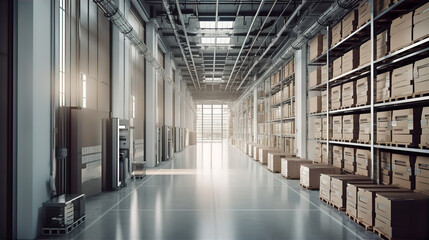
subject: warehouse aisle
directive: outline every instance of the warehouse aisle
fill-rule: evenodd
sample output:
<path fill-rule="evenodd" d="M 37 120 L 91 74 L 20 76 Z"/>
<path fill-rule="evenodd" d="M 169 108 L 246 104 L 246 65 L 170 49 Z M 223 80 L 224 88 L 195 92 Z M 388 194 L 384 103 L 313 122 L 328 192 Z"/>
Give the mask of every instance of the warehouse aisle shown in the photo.
<path fill-rule="evenodd" d="M 367 232 L 351 221 L 343 214 L 326 205 L 318 199 L 318 192 L 301 189 L 298 181 L 284 179 L 278 174 L 272 174 L 263 166 L 247 157 L 229 144 L 228 143 L 206 143 L 187 148 L 184 152 L 177 155 L 177 159 L 165 163 L 159 168 L 148 171 L 149 176 L 144 181 L 133 183 L 129 191 L 112 193 L 113 198 L 120 201 L 107 209 L 101 211 L 107 200 L 106 195 L 100 200 L 88 198 L 88 219 L 84 226 L 77 229 L 71 236 L 81 239 L 240 239 L 378 239 L 374 234 Z M 99 206 L 97 214 L 94 214 L 94 206 Z"/>

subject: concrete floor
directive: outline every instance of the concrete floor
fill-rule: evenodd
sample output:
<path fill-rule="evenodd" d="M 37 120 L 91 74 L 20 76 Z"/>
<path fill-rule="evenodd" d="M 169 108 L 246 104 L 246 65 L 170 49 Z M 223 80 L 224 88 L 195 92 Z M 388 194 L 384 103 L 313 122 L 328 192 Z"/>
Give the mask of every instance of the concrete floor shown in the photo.
<path fill-rule="evenodd" d="M 300 187 L 298 180 L 286 180 L 279 174 L 272 174 L 266 167 L 252 160 L 227 143 L 199 143 L 198 145 L 189 147 L 181 153 L 175 155 L 175 159 L 162 164 L 157 168 L 148 170 L 148 175 L 145 179 L 131 183 L 129 187 L 117 192 L 105 193 L 87 199 L 87 221 L 66 237 L 72 239 L 247 239 L 377 239 L 376 235 L 366 231 L 350 220 L 345 215 L 320 201 L 318 197 L 319 191 L 309 191 Z"/>

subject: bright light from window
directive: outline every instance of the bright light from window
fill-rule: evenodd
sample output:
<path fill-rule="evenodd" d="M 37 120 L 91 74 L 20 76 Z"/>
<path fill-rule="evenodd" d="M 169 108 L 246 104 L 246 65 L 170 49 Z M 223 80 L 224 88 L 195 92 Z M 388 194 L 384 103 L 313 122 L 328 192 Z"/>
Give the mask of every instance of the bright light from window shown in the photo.
<path fill-rule="evenodd" d="M 215 29 L 216 27 L 216 22 L 214 21 L 200 21 L 199 24 L 200 24 L 200 28 L 205 29 Z M 233 27 L 234 21 L 218 21 L 218 24 L 217 28 L 220 29 L 232 29 Z"/>
<path fill-rule="evenodd" d="M 216 44 L 229 44 L 230 42 L 230 37 L 203 37 L 201 38 L 202 44 L 215 44 L 216 41 Z"/>
<path fill-rule="evenodd" d="M 221 77 L 213 77 L 215 78 L 211 77 L 205 77 L 204 81 L 202 82 L 209 83 L 222 83 L 223 81 Z"/>

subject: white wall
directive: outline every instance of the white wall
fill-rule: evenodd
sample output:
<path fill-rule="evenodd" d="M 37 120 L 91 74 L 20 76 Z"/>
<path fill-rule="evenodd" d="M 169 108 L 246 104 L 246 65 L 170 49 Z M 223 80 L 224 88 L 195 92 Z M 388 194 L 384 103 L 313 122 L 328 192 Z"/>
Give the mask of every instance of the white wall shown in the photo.
<path fill-rule="evenodd" d="M 51 0 L 39 0 L 37 1 L 17 1 L 17 8 L 17 67 L 16 73 L 17 89 L 17 167 L 18 171 L 17 182 L 17 237 L 21 239 L 29 239 L 37 237 L 41 227 L 42 215 L 42 203 L 49 199 L 50 154 L 50 82 L 52 69 L 51 64 Z"/>

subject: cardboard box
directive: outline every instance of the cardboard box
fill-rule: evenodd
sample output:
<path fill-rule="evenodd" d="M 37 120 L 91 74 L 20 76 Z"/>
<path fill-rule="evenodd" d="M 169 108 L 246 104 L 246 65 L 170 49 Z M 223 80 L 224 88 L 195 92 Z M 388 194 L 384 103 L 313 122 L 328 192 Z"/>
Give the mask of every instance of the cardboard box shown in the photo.
<path fill-rule="evenodd" d="M 402 15 L 402 16 L 393 20 L 391 25 L 390 32 L 390 51 L 393 52 L 406 46 L 407 46 L 412 43 L 413 38 L 412 40 L 413 34 L 412 36 L 413 24 L 413 12 L 410 12 L 410 13 Z"/>
<path fill-rule="evenodd" d="M 418 192 L 428 195 L 429 195 L 429 178 L 422 177 L 418 176 L 416 176 L 416 178 L 415 191 Z"/>
<path fill-rule="evenodd" d="M 361 1 L 358 7 L 358 27 L 360 27 L 366 23 L 369 22 L 371 17 L 370 12 L 370 8 L 371 8 L 369 0 L 365 0 Z"/>
<path fill-rule="evenodd" d="M 325 53 L 327 50 L 327 34 L 325 34 L 323 35 L 322 46 L 322 53 Z"/>
<path fill-rule="evenodd" d="M 413 40 L 423 39 L 424 38 L 429 36 L 429 27 L 428 29 L 429 21 L 429 3 L 425 4 L 414 11 L 413 24 Z"/>
<path fill-rule="evenodd" d="M 416 176 L 429 179 L 429 157 L 425 156 L 417 156 L 415 164 L 415 174 Z M 429 184 L 429 181 L 428 182 Z"/>
<path fill-rule="evenodd" d="M 343 40 L 345 38 L 356 30 L 358 23 L 358 11 L 354 9 L 352 9 L 348 14 L 343 17 L 342 22 L 342 36 Z"/>
<path fill-rule="evenodd" d="M 329 159 L 327 153 L 328 152 L 327 145 L 327 144 L 322 143 L 322 163 L 329 164 L 330 164 L 331 161 L 330 161 L 332 157 L 332 145 L 330 145 L 329 150 L 330 154 L 329 155 Z"/>
<path fill-rule="evenodd" d="M 289 158 L 282 158 L 281 161 L 281 173 L 285 178 L 290 179 L 300 179 L 300 166 L 303 164 L 312 164 L 313 161 L 306 159 L 295 158 L 291 158 L 287 157 Z"/>
<path fill-rule="evenodd" d="M 323 42 L 323 37 L 322 35 L 318 35 L 310 41 L 310 49 L 309 47 L 310 52 L 309 55 L 310 61 L 314 60 L 316 58 L 321 55 L 323 48 L 322 46 Z"/>
<path fill-rule="evenodd" d="M 327 82 L 328 74 L 327 69 L 328 71 L 327 66 L 328 65 L 323 65 L 321 68 L 321 83 L 325 83 Z M 330 66 L 329 77 L 330 79 L 332 75 L 332 73 L 331 75 L 332 71 L 332 66 Z"/>
<path fill-rule="evenodd" d="M 269 170 L 276 173 L 277 172 L 281 172 L 281 159 L 286 157 L 290 157 L 294 155 L 291 154 L 278 152 L 279 153 L 268 153 L 268 162 L 267 166 Z"/>
<path fill-rule="evenodd" d="M 344 175 L 342 176 L 332 176 L 331 179 L 331 187 L 330 191 L 331 191 L 330 201 L 336 206 L 345 210 L 346 206 L 347 194 L 347 184 L 350 183 L 354 183 L 358 184 L 363 183 L 373 183 L 373 182 L 370 178 L 362 176 L 350 175 Z"/>
<path fill-rule="evenodd" d="M 343 167 L 344 159 L 343 154 L 344 148 L 342 146 L 334 145 L 333 148 L 333 166 L 337 167 L 342 169 Z"/>
<path fill-rule="evenodd" d="M 343 55 L 342 60 L 342 64 L 341 68 L 342 74 L 344 74 L 351 71 L 359 66 L 359 48 L 354 48 Z"/>
<path fill-rule="evenodd" d="M 318 139 L 322 139 L 322 130 L 323 132 L 322 118 L 316 118 L 314 122 L 315 127 L 314 134 L 314 138 Z"/>
<path fill-rule="evenodd" d="M 391 141 L 391 111 L 386 111 L 384 112 L 377 112 L 377 142 L 380 143 L 390 143 Z"/>
<path fill-rule="evenodd" d="M 333 129 L 333 134 L 332 139 L 337 140 L 341 140 L 343 137 L 343 116 L 334 116 L 333 119 L 333 125 L 332 123 Z"/>
<path fill-rule="evenodd" d="M 413 92 L 413 64 L 410 64 L 393 70 L 392 75 L 392 97 L 410 96 Z"/>
<path fill-rule="evenodd" d="M 365 114 L 360 114 L 359 117 L 359 141 L 365 142 L 369 142 L 371 137 L 371 114 L 369 113 Z"/>
<path fill-rule="evenodd" d="M 358 79 L 356 82 L 356 99 L 356 103 L 358 106 L 363 105 L 369 105 L 370 103 L 370 95 L 371 97 L 369 79 L 370 78 L 366 77 L 364 78 Z"/>
<path fill-rule="evenodd" d="M 254 160 L 259 161 L 260 161 L 259 149 L 262 148 L 266 148 L 266 146 L 264 145 L 254 145 L 253 148 L 254 149 L 253 154 Z M 268 132 L 267 130 L 266 132 Z"/>
<path fill-rule="evenodd" d="M 322 163 L 323 162 L 322 155 L 322 144 L 320 143 L 316 143 L 315 146 L 314 161 L 318 163 Z"/>
<path fill-rule="evenodd" d="M 362 66 L 370 63 L 371 61 L 371 42 L 372 41 L 368 40 L 360 46 L 359 51 L 359 66 Z"/>
<path fill-rule="evenodd" d="M 429 58 L 425 58 L 414 63 L 414 87 L 415 93 L 424 93 L 429 91 Z"/>
<path fill-rule="evenodd" d="M 357 218 L 367 224 L 373 226 L 376 224 L 374 223 L 375 217 L 375 205 L 374 207 L 375 202 L 376 194 L 382 192 L 399 192 L 403 193 L 410 192 L 410 190 L 403 189 L 387 188 L 359 188 L 358 191 L 358 211 Z"/>
<path fill-rule="evenodd" d="M 326 112 L 327 110 L 327 90 L 323 90 L 325 91 L 322 91 L 322 102 L 321 104 L 322 112 Z M 329 109 L 330 107 L 330 101 L 329 103 Z"/>
<path fill-rule="evenodd" d="M 312 113 L 317 113 L 321 112 L 322 106 L 322 97 L 320 96 L 314 96 L 316 97 L 311 97 L 309 100 L 309 112 Z"/>
<path fill-rule="evenodd" d="M 327 124 L 327 118 L 325 117 L 323 117 L 322 120 L 324 128 L 322 134 L 322 139 L 327 139 L 327 133 L 329 130 L 329 135 L 331 139 L 332 136 L 332 117 L 330 117 L 329 127 Z"/>
<path fill-rule="evenodd" d="M 333 78 L 335 78 L 341 75 L 343 71 L 342 70 L 342 57 L 339 57 L 333 61 Z"/>
<path fill-rule="evenodd" d="M 309 189 L 319 189 L 320 179 L 320 174 L 325 173 L 340 173 L 340 169 L 334 167 L 330 165 L 320 164 L 302 164 L 300 168 L 300 184 L 305 187 Z"/>
<path fill-rule="evenodd" d="M 336 24 L 336 25 L 332 27 L 331 33 L 332 37 L 331 36 L 332 41 L 331 42 L 331 46 L 334 46 L 341 41 L 342 37 L 342 23 L 341 21 Z"/>
<path fill-rule="evenodd" d="M 309 73 L 309 82 L 308 87 L 311 88 L 320 84 L 321 84 L 321 69 L 322 68 L 318 67 L 316 69 Z"/>
<path fill-rule="evenodd" d="M 388 54 L 390 49 L 389 35 L 389 31 L 387 30 L 386 30 L 381 33 L 377 35 L 377 40 L 376 59 L 378 59 Z"/>
<path fill-rule="evenodd" d="M 344 107 L 351 107 L 355 106 L 356 102 L 356 81 L 350 81 L 352 82 L 345 83 L 341 85 L 342 87 L 342 94 L 341 92 L 342 97 L 341 106 Z"/>
<path fill-rule="evenodd" d="M 411 109 L 407 109 L 397 110 L 392 111 L 392 142 L 394 143 L 410 145 L 417 145 L 418 140 L 421 133 L 418 120 L 421 116 L 420 115 L 421 113 L 419 109 L 409 108 Z"/>
<path fill-rule="evenodd" d="M 331 177 L 334 176 L 342 176 L 345 174 L 321 174 L 320 176 L 319 197 L 324 199 L 328 201 L 330 201 L 331 183 Z"/>
<path fill-rule="evenodd" d="M 390 72 L 388 72 L 381 74 L 377 75 L 377 95 L 376 93 L 377 102 L 380 102 L 385 101 L 389 99 L 391 94 L 390 93 L 391 87 L 390 89 L 391 81 Z"/>
<path fill-rule="evenodd" d="M 348 172 L 353 173 L 355 172 L 356 161 L 355 157 L 356 153 L 356 149 L 354 148 L 344 147 L 344 170 Z"/>
<path fill-rule="evenodd" d="M 374 7 L 375 9 L 376 14 L 378 14 L 385 10 L 390 6 L 391 0 L 375 0 L 374 2 L 376 3 Z"/>
<path fill-rule="evenodd" d="M 370 176 L 371 172 L 372 165 L 371 162 L 371 153 L 369 150 L 363 149 L 357 149 L 356 152 L 356 173 L 357 175 Z"/>
<path fill-rule="evenodd" d="M 341 108 L 342 104 L 341 105 L 342 96 L 341 92 L 342 88 L 342 85 L 337 85 L 339 86 L 332 87 L 331 90 L 331 109 L 337 109 Z"/>
<path fill-rule="evenodd" d="M 423 146 L 429 147 L 429 107 L 423 107 L 422 109 L 421 120 L 420 122 L 421 126 L 421 131 L 422 129 L 420 140 L 420 145 Z"/>
<path fill-rule="evenodd" d="M 350 141 L 354 141 L 358 139 L 359 135 L 359 115 L 357 114 L 353 114 L 351 115 L 344 115 L 343 118 L 343 127 L 342 125 L 343 130 L 343 134 L 342 139 L 345 140 Z"/>

